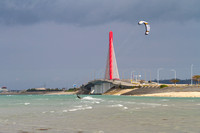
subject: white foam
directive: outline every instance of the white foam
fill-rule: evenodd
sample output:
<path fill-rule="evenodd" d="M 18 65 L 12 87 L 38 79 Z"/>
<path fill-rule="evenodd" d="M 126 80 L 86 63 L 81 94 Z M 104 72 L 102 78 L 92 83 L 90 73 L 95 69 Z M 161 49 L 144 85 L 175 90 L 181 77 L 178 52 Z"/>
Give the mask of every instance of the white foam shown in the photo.
<path fill-rule="evenodd" d="M 165 104 L 163 105 L 161 106 L 169 106 Z"/>
<path fill-rule="evenodd" d="M 153 103 L 139 103 L 139 104 L 152 106 L 161 106 L 161 104 Z"/>
<path fill-rule="evenodd" d="M 84 108 L 86 109 L 92 109 L 92 107 L 90 106 L 86 107 Z"/>
<path fill-rule="evenodd" d="M 115 105 L 111 105 L 111 107 L 123 107 L 123 105 L 121 104 L 117 104 Z"/>
<path fill-rule="evenodd" d="M 94 98 L 90 96 L 87 96 L 82 98 L 84 100 L 101 100 L 103 99 L 95 98 Z"/>
<path fill-rule="evenodd" d="M 74 111 L 78 111 L 82 110 L 91 109 L 94 107 L 90 106 L 84 105 L 86 106 L 73 106 L 78 108 L 69 109 L 68 111 L 73 112 Z"/>
<path fill-rule="evenodd" d="M 136 102 L 125 102 L 128 104 L 136 104 Z"/>
<path fill-rule="evenodd" d="M 128 109 L 128 107 L 124 107 L 124 109 Z"/>
<path fill-rule="evenodd" d="M 24 105 L 29 105 L 31 103 L 24 103 Z"/>
<path fill-rule="evenodd" d="M 80 109 L 69 109 L 70 112 L 76 111 Z"/>
<path fill-rule="evenodd" d="M 73 107 L 77 107 L 80 108 L 84 106 L 81 105 L 79 106 L 75 106 Z"/>
<path fill-rule="evenodd" d="M 50 113 L 54 113 L 56 111 L 50 111 Z"/>
<path fill-rule="evenodd" d="M 169 101 L 169 99 L 163 99 L 160 101 Z"/>
<path fill-rule="evenodd" d="M 41 98 L 37 99 L 34 100 L 43 101 L 45 100 L 45 101 L 50 99 L 47 98 Z"/>
<path fill-rule="evenodd" d="M 63 112 L 69 112 L 67 110 L 63 110 Z"/>

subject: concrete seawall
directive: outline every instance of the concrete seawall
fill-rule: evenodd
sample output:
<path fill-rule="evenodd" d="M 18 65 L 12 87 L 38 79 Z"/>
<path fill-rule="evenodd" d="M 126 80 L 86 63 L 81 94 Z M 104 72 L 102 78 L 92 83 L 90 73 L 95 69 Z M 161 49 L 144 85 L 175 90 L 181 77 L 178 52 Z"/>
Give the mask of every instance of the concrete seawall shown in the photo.
<path fill-rule="evenodd" d="M 106 95 L 125 95 L 142 96 L 159 96 L 182 97 L 200 97 L 200 87 L 183 86 L 181 87 L 169 87 L 161 88 L 158 86 L 153 86 L 155 87 L 149 86 L 143 86 L 145 87 L 130 89 L 122 89 L 116 88 L 118 89 L 112 89 L 103 94 Z"/>

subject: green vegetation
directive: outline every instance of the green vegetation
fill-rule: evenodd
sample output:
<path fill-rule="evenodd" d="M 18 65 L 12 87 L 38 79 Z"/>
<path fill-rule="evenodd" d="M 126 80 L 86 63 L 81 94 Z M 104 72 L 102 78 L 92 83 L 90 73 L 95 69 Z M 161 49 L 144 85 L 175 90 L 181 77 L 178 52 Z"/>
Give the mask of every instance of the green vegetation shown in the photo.
<path fill-rule="evenodd" d="M 64 92 L 73 92 L 77 90 L 74 88 L 70 88 Z"/>
<path fill-rule="evenodd" d="M 70 88 L 64 92 L 74 92 L 80 89 L 78 88 Z"/>
<path fill-rule="evenodd" d="M 169 87 L 167 85 L 160 85 L 160 89 L 161 88 Z"/>
<path fill-rule="evenodd" d="M 38 91 L 34 88 L 30 88 L 32 89 L 25 90 L 28 92 Z"/>
<path fill-rule="evenodd" d="M 49 89 L 51 88 L 41 89 L 42 90 L 35 88 L 31 88 L 26 90 L 28 92 L 37 92 L 35 91 L 39 92 L 52 91 L 64 91 L 61 89 L 57 88 Z"/>
<path fill-rule="evenodd" d="M 174 83 L 176 85 L 177 82 L 181 82 L 180 81 L 179 79 L 171 79 L 170 82 Z"/>
<path fill-rule="evenodd" d="M 193 78 L 193 80 L 197 81 L 199 85 L 200 79 L 200 75 L 195 75 L 191 78 Z"/>

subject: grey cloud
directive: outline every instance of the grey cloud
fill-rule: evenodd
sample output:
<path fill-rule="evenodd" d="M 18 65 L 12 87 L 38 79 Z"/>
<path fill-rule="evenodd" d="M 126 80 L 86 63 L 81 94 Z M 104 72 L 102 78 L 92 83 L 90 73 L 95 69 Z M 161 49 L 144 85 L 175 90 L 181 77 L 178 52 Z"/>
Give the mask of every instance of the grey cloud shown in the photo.
<path fill-rule="evenodd" d="M 128 0 L 123 1 L 103 0 L 67 0 L 31 0 L 5 0 L 0 2 L 0 23 L 5 24 L 13 25 L 18 24 L 32 24 L 40 22 L 50 21 L 50 22 L 74 24 L 82 26 L 89 25 L 96 25 L 100 24 L 109 23 L 113 21 L 116 21 L 132 23 L 141 19 L 145 19 L 151 21 L 188 21 L 192 20 L 199 21 L 200 19 L 200 9 L 198 6 L 200 5 L 200 1 L 196 0 L 184 0 L 180 1 L 176 0 L 167 0 L 163 1 L 157 0 L 134 0 L 136 1 Z"/>

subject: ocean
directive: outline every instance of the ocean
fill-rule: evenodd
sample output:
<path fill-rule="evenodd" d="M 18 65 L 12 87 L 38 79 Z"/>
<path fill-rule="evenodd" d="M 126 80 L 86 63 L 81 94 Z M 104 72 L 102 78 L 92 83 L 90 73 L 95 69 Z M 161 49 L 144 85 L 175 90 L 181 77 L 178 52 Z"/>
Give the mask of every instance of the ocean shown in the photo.
<path fill-rule="evenodd" d="M 0 95 L 0 133 L 72 133 L 200 133 L 200 98 L 177 98 L 155 97 L 118 96 L 98 95 L 81 95 L 82 99 L 78 99 L 75 95 Z"/>

